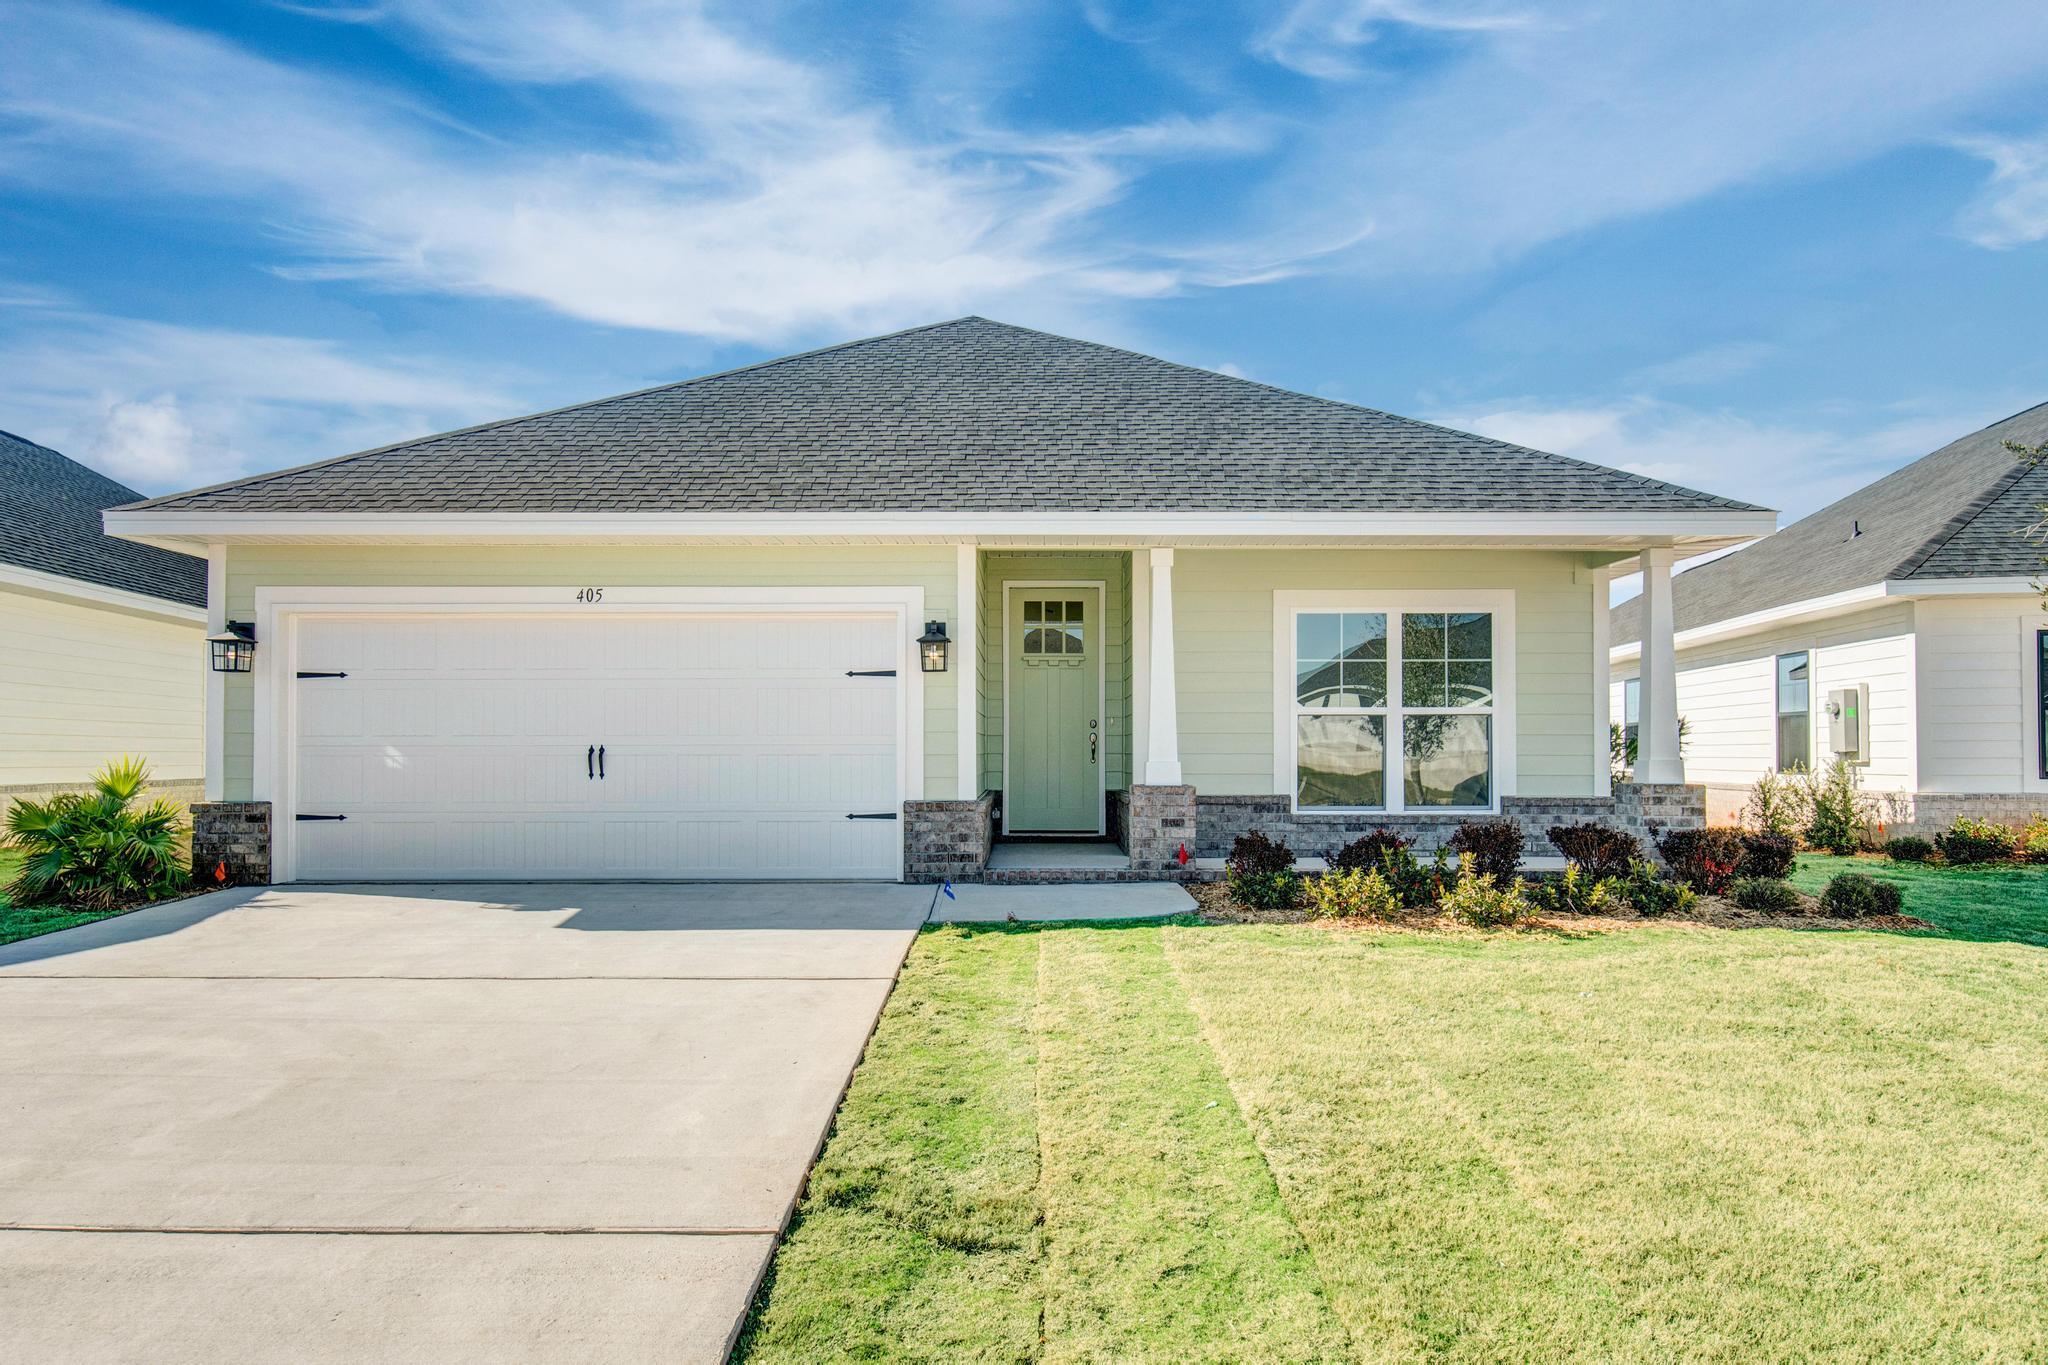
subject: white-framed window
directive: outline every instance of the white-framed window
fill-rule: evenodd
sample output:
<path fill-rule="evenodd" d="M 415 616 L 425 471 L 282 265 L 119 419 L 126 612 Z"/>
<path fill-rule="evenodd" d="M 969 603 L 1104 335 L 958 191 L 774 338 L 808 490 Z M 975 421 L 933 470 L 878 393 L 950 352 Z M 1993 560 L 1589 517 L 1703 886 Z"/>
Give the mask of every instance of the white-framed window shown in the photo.
<path fill-rule="evenodd" d="M 1775 699 L 1776 766 L 1779 771 L 1805 770 L 1812 767 L 1811 664 L 1809 651 L 1800 651 L 1775 656 Z"/>
<path fill-rule="evenodd" d="M 1366 594 L 1282 591 L 1276 595 L 1276 770 L 1298 811 L 1492 811 L 1512 785 L 1512 594 Z"/>

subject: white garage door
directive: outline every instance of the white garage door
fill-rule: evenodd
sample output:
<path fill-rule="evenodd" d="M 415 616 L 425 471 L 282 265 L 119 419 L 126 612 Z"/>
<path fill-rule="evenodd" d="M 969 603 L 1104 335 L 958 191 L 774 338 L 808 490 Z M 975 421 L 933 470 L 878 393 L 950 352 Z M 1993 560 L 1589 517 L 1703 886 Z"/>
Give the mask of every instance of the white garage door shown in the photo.
<path fill-rule="evenodd" d="M 414 617 L 300 619 L 294 680 L 296 876 L 308 880 L 450 878 L 893 878 L 899 874 L 900 822 L 880 817 L 899 813 L 896 617 L 781 614 L 744 616 Z"/>

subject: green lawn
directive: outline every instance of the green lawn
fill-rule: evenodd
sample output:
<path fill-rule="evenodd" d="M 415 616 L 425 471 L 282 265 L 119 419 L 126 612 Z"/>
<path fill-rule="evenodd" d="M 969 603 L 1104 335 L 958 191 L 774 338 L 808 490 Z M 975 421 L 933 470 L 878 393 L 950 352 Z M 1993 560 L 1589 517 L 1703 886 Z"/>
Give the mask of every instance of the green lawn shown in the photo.
<path fill-rule="evenodd" d="M 0 945 L 96 921 L 127 911 L 102 912 L 50 907 L 14 907 L 7 899 L 5 887 L 13 878 L 21 856 L 7 848 L 0 848 Z"/>
<path fill-rule="evenodd" d="M 2048 870 L 1964 874 L 1884 870 L 1908 882 L 1909 907 L 1943 932 L 1915 934 L 1652 927 L 1599 935 L 1430 936 L 1291 925 L 941 928 L 922 935 L 891 999 L 741 1345 L 741 1358 L 1128 1359 L 2039 1358 L 2048 1353 L 2048 1049 L 2042 1046 Z M 1823 880 L 1834 860 L 1802 860 L 1802 885 Z"/>
<path fill-rule="evenodd" d="M 1877 857 L 1840 858 L 1823 855 L 1801 855 L 1792 881 L 1802 890 L 1817 893 L 1836 873 L 1853 870 L 1897 883 L 1905 894 L 1907 912 L 1938 925 L 1945 934 L 1987 941 L 2008 940 L 2048 947 L 2048 866 L 1939 869 Z"/>

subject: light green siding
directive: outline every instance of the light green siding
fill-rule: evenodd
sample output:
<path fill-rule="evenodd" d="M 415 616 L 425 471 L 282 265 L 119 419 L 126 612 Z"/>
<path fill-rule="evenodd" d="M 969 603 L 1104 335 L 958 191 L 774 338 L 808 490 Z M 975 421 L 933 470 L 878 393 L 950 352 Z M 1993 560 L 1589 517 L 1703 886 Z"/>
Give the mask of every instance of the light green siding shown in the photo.
<path fill-rule="evenodd" d="M 983 788 L 1003 787 L 1003 678 L 1008 648 L 1005 636 L 1004 591 L 1006 583 L 1032 581 L 1098 581 L 1103 584 L 1102 637 L 1108 651 L 1104 663 L 1104 753 L 1108 791 L 1128 786 L 1130 770 L 1130 640 L 1128 614 L 1129 555 L 1123 552 L 1085 553 L 988 552 L 981 557 L 979 578 L 982 603 L 979 625 L 982 687 L 981 770 Z"/>
<path fill-rule="evenodd" d="M 927 619 L 956 620 L 956 558 L 953 546 L 756 546 L 722 547 L 628 546 L 413 546 L 391 547 L 282 545 L 233 547 L 227 565 L 228 617 L 253 620 L 256 589 L 287 586 L 390 587 L 736 586 L 923 587 Z M 956 795 L 958 669 L 924 677 L 925 797 L 946 800 Z M 228 676 L 224 728 L 226 797 L 245 800 L 251 795 L 253 758 L 253 685 L 248 675 Z"/>
<path fill-rule="evenodd" d="M 1516 621 L 1516 791 L 1520 796 L 1590 795 L 1594 769 L 1592 637 L 1595 587 L 1581 569 L 1591 561 L 1584 555 L 1560 552 L 1488 551 L 1213 550 L 1183 549 L 1176 554 L 1174 574 L 1180 748 L 1184 779 L 1204 793 L 1275 794 L 1282 791 L 1274 770 L 1274 593 L 1278 590 L 1408 591 L 1514 589 Z"/>

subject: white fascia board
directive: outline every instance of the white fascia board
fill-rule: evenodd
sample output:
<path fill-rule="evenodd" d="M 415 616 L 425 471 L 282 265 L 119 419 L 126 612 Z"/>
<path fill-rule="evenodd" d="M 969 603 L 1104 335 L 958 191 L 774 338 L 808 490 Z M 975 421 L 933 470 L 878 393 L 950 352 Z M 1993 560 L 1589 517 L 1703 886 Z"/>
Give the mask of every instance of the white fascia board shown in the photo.
<path fill-rule="evenodd" d="M 141 593 L 8 564 L 0 564 L 0 585 L 42 596 L 91 606 L 109 608 L 127 613 L 203 625 L 206 618 L 205 609 Z"/>
<path fill-rule="evenodd" d="M 1994 578 L 1966 578 L 1890 580 L 1826 596 L 1794 602 L 1679 632 L 1674 639 L 1678 648 L 1717 642 L 1755 631 L 1854 611 L 1879 600 L 1972 596 L 1999 596 L 2042 597 L 2044 583 L 2019 577 Z M 1609 662 L 1632 661 L 1640 656 L 1640 640 L 1612 647 Z"/>
<path fill-rule="evenodd" d="M 1776 513 L 1723 511 L 1680 513 L 1588 512 L 1465 513 L 1177 512 L 1173 513 L 1077 512 L 617 513 L 611 514 L 507 513 L 447 514 L 373 513 L 257 513 L 155 508 L 113 509 L 102 515 L 107 534 L 142 541 L 229 542 L 244 538 L 510 541 L 645 538 L 767 539 L 860 537 L 920 541 L 988 537 L 1118 541 L 1126 544 L 1181 543 L 1204 539 L 1363 539 L 1467 541 L 1680 544 L 1694 550 L 1756 538 L 1775 530 Z"/>
<path fill-rule="evenodd" d="M 1886 584 L 1873 584 L 1821 597 L 1781 605 L 1677 632 L 1673 639 L 1678 649 L 1716 642 L 1756 631 L 1854 610 L 1887 597 Z M 1641 644 L 1640 640 L 1614 646 L 1609 653 L 1610 664 L 1640 658 Z"/>
<path fill-rule="evenodd" d="M 1905 598 L 1962 596 L 1994 596 L 2015 595 L 2040 597 L 2048 587 L 2043 581 L 2016 577 L 1888 580 L 1883 586 L 1887 595 Z"/>

